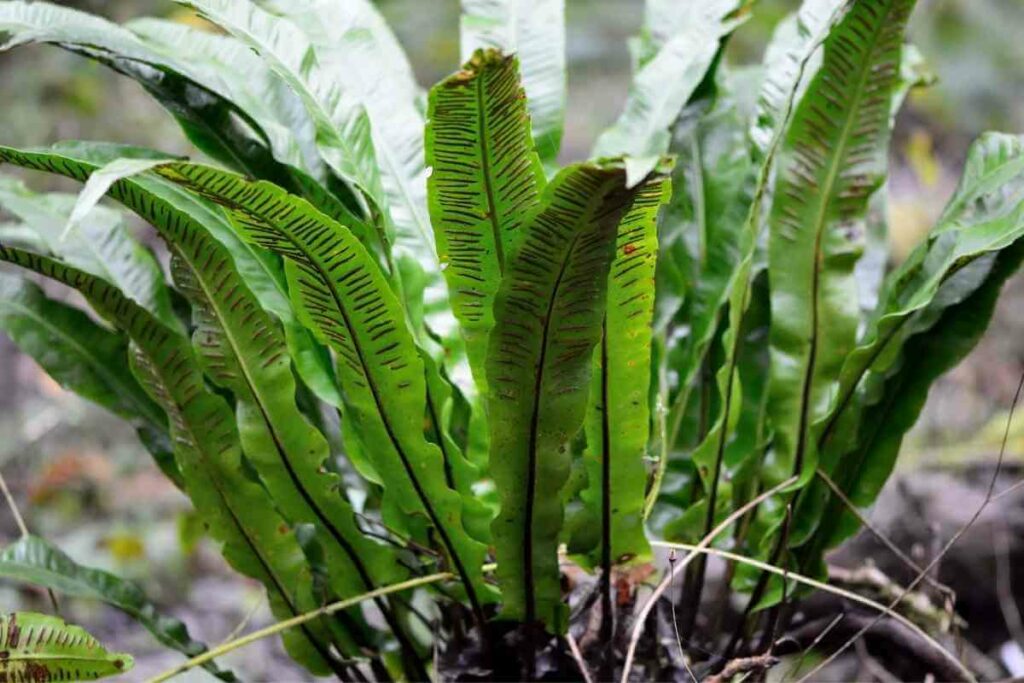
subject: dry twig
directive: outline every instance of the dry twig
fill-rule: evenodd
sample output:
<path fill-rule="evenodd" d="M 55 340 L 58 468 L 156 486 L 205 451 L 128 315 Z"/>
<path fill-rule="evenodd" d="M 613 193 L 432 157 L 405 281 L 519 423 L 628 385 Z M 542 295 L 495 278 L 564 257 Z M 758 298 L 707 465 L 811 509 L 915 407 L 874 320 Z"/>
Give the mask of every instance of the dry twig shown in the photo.
<path fill-rule="evenodd" d="M 736 676 L 742 674 L 765 672 L 779 663 L 780 659 L 769 652 L 761 655 L 731 659 L 720 672 L 704 679 L 704 683 L 726 683 Z"/>

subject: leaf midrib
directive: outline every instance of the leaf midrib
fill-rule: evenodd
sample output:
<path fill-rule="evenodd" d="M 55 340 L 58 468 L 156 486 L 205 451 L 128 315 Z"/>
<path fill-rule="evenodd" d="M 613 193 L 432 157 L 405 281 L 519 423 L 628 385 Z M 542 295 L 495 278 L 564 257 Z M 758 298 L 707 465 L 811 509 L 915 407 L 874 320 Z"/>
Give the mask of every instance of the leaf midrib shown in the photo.
<path fill-rule="evenodd" d="M 305 243 L 295 238 L 289 230 L 280 228 L 279 233 L 285 236 L 304 256 L 309 263 L 315 266 L 332 297 L 336 309 L 341 316 L 343 324 L 350 333 L 350 338 L 366 383 L 366 387 L 370 390 L 378 415 L 392 445 L 402 464 L 404 469 L 433 525 L 438 532 L 454 563 L 475 611 L 482 613 L 469 575 L 446 529 L 442 524 L 412 466 L 384 408 L 379 388 L 367 362 L 362 348 L 362 344 L 354 332 L 357 328 L 353 326 L 342 294 L 338 289 L 329 269 L 314 252 L 310 251 Z"/>
<path fill-rule="evenodd" d="M 282 600 L 292 614 L 298 616 L 300 612 L 292 600 L 291 594 L 286 590 L 272 565 L 258 545 L 254 542 L 245 526 L 231 505 L 229 499 L 226 495 L 217 474 L 217 468 L 210 463 L 214 460 L 207 455 L 204 447 L 206 440 L 198 439 L 191 421 L 186 419 L 176 400 L 171 397 L 172 407 L 179 417 L 176 423 L 186 427 L 191 442 L 202 459 L 208 478 L 222 504 L 222 509 L 226 512 L 250 551 L 257 559 L 266 575 L 271 581 Z M 299 627 L 316 651 L 333 670 L 336 666 L 329 652 L 324 651 L 318 641 L 304 624 Z M 171 386 L 161 374 L 158 379 L 167 387 Z M 158 367 L 156 363 L 150 362 L 155 374 Z M 230 411 L 225 403 L 223 410 Z M 241 448 L 235 443 L 234 448 Z"/>
<path fill-rule="evenodd" d="M 477 139 L 480 145 L 482 176 L 488 208 L 489 219 L 495 248 L 494 252 L 498 267 L 499 276 L 503 275 L 505 258 L 500 224 L 491 175 L 491 164 L 488 140 L 488 121 L 485 98 L 486 72 L 481 70 L 477 72 L 476 85 L 476 100 L 479 113 L 477 127 Z"/>
<path fill-rule="evenodd" d="M 225 322 L 231 319 L 226 311 L 222 310 L 223 302 L 209 287 L 199 268 L 178 249 L 174 249 L 188 263 L 210 309 L 215 312 L 220 330 L 228 344 L 250 395 L 272 440 L 276 451 L 291 481 L 302 498 L 355 564 L 368 590 L 374 587 L 365 574 L 365 570 L 351 547 L 336 528 L 326 513 L 320 509 L 313 497 L 306 489 L 295 469 L 279 432 L 276 422 L 271 418 L 267 407 L 268 401 L 258 384 L 254 381 L 247 355 L 243 353 L 234 333 L 232 325 Z"/>
<path fill-rule="evenodd" d="M 154 342 L 151 338 L 149 343 L 164 343 L 178 335 L 159 322 L 147 311 L 104 280 L 56 261 L 14 249 L 14 253 L 22 253 L 30 257 L 29 264 L 36 259 L 41 264 L 51 263 L 54 267 L 49 274 L 42 268 L 29 268 L 84 293 L 98 288 L 113 299 L 123 302 L 140 313 L 139 318 L 125 328 L 139 324 L 140 318 L 144 327 L 135 331 L 140 336 L 146 336 L 163 331 L 168 335 L 163 342 Z M 150 357 L 140 346 L 136 345 L 138 353 L 147 365 L 147 370 L 154 382 L 158 382 L 167 396 L 169 405 L 177 419 L 171 419 L 172 423 L 186 429 L 189 440 L 209 473 L 209 460 L 200 444 L 206 444 L 206 440 L 199 440 L 190 421 L 186 420 L 180 406 L 169 390 L 171 386 L 161 372 L 163 368 Z M 210 481 L 236 527 L 293 614 L 298 613 L 287 592 L 263 555 L 249 537 L 239 518 L 229 504 L 216 476 L 208 476 Z M 332 659 L 322 651 L 305 626 L 300 627 L 320 654 L 333 667 Z M 115 319 L 122 320 L 123 316 L 115 315 Z M 134 340 L 135 335 L 129 332 L 128 336 Z M 74 278 L 70 277 L 70 273 L 78 273 Z M 182 343 L 187 347 L 187 340 L 182 339 Z"/>
<path fill-rule="evenodd" d="M 537 447 L 545 370 L 554 305 L 558 299 L 562 280 L 569 265 L 577 242 L 580 236 L 580 230 L 576 229 L 567 247 L 547 305 L 541 340 L 541 351 L 539 356 L 533 394 L 533 403 L 529 428 L 527 463 L 527 483 L 523 548 L 524 580 L 526 603 L 526 623 L 533 623 L 536 619 L 536 601 L 533 566 L 533 521 L 538 454 Z M 576 226 L 588 222 L 602 202 L 609 182 L 604 182 L 598 191 L 593 192 L 591 197 L 597 199 L 590 202 L 585 211 L 576 222 Z"/>
<path fill-rule="evenodd" d="M 334 124 L 334 118 L 321 103 L 307 83 L 307 76 L 293 71 L 281 57 L 271 44 L 259 37 L 237 22 L 230 21 L 221 13 L 193 0 L 174 0 L 180 4 L 191 6 L 219 26 L 226 27 L 230 26 L 229 33 L 242 35 L 247 43 L 259 52 L 262 57 L 273 62 L 272 69 L 286 82 L 296 89 L 301 99 L 308 109 L 314 109 L 313 115 L 317 147 L 323 133 L 329 133 L 329 145 L 340 147 L 351 160 L 349 174 L 345 172 L 329 159 L 323 159 L 331 168 L 346 178 L 350 177 L 365 192 L 375 184 L 362 177 L 360 164 L 354 162 L 359 156 Z"/>
<path fill-rule="evenodd" d="M 874 60 L 870 58 L 863 60 L 854 98 L 855 105 L 848 108 L 846 120 L 840 132 L 839 141 L 820 194 L 821 199 L 815 221 L 815 237 L 811 292 L 812 331 L 807 366 L 802 382 L 801 393 L 801 406 L 798 439 L 794 455 L 793 474 L 799 473 L 802 469 L 806 446 L 813 380 L 816 369 L 820 329 L 819 292 L 822 266 L 820 253 L 826 225 L 826 214 L 832 203 L 832 193 L 839 176 L 849 142 L 852 128 L 856 118 L 855 111 L 859 114 L 864 92 Z M 872 34 L 867 52 L 872 58 L 880 34 L 885 28 L 885 24 L 899 0 L 893 0 L 883 18 L 879 20 L 879 27 Z"/>

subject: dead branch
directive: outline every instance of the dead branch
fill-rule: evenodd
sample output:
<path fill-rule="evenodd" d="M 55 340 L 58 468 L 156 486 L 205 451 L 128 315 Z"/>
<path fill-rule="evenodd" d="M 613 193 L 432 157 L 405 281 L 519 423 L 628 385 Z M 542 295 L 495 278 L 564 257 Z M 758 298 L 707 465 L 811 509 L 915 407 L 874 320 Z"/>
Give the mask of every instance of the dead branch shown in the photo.
<path fill-rule="evenodd" d="M 942 633 L 948 633 L 952 625 L 965 626 L 965 622 L 952 611 L 936 606 L 927 595 L 916 591 L 905 592 L 904 588 L 891 579 L 875 565 L 867 564 L 855 569 L 849 569 L 829 564 L 828 571 L 829 577 L 836 582 L 852 587 L 874 590 L 883 600 L 893 600 L 899 596 L 899 606 L 916 622 L 930 626 Z"/>
<path fill-rule="evenodd" d="M 703 683 L 725 683 L 740 674 L 765 672 L 779 663 L 780 659 L 769 652 L 761 655 L 731 659 L 725 666 L 720 673 L 705 678 Z"/>

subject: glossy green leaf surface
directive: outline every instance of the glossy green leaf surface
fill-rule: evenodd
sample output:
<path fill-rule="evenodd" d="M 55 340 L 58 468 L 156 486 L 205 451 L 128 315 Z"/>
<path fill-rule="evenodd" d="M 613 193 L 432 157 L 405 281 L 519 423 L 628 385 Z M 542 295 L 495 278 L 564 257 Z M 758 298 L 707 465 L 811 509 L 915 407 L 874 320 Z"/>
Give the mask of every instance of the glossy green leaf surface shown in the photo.
<path fill-rule="evenodd" d="M 371 219 L 378 225 L 388 272 L 405 302 L 417 340 L 424 344 L 425 323 L 436 329 L 450 329 L 452 319 L 447 300 L 446 283 L 438 270 L 433 231 L 428 214 L 421 97 L 404 56 L 372 4 L 365 0 L 274 2 L 252 3 L 245 0 L 177 0 L 196 10 L 253 49 L 301 98 L 316 127 L 316 141 L 322 157 L 335 174 L 361 191 Z M 423 299 L 413 301 L 401 279 L 426 279 L 431 299 L 441 305 L 426 311 Z M 463 357 L 457 340 L 448 339 L 445 350 L 432 354 L 453 370 Z"/>
<path fill-rule="evenodd" d="M 332 591 L 339 597 L 349 597 L 405 577 L 392 553 L 365 537 L 356 526 L 353 510 L 339 493 L 340 479 L 324 467 L 330 453 L 326 439 L 303 417 L 295 402 L 296 387 L 283 332 L 238 274 L 228 248 L 212 236 L 202 221 L 202 204 L 163 180 L 132 177 L 113 181 L 109 186 L 113 195 L 150 222 L 167 242 L 172 254 L 172 270 L 176 284 L 193 306 L 194 346 L 205 373 L 213 382 L 235 394 L 240 438 L 244 453 L 262 479 L 283 516 L 292 524 L 313 523 L 320 533 Z"/>
<path fill-rule="evenodd" d="M 18 249 L 0 248 L 0 259 L 41 274 L 80 291 L 98 313 L 122 329 L 133 340 L 132 369 L 155 401 L 165 410 L 169 417 L 176 458 L 185 483 L 185 489 L 213 536 L 224 544 L 224 556 L 236 570 L 261 582 L 266 587 L 273 612 L 280 617 L 293 616 L 316 606 L 311 573 L 292 530 L 267 502 L 264 489 L 243 474 L 235 420 L 225 400 L 208 391 L 188 339 L 168 329 L 112 286 L 86 273 L 47 258 Z M 286 634 L 285 643 L 293 657 L 313 671 L 323 673 L 341 668 L 329 652 L 329 638 L 317 632 L 321 627 L 314 624 Z"/>
<path fill-rule="evenodd" d="M 14 612 L 0 616 L 0 649 L 4 656 L 0 658 L 0 677 L 6 681 L 72 681 L 95 680 L 124 673 L 132 669 L 135 660 L 127 653 L 109 653 L 96 639 L 80 627 L 68 624 L 58 617 L 26 612 Z"/>
<path fill-rule="evenodd" d="M 225 206 L 244 239 L 285 256 L 294 302 L 307 326 L 339 355 L 338 371 L 353 425 L 384 487 L 383 511 L 386 524 L 425 540 L 432 528 L 470 590 L 484 596 L 489 593 L 482 576 L 484 547 L 467 535 L 462 525 L 460 496 L 446 485 L 440 449 L 425 438 L 423 420 L 427 410 L 424 366 L 399 302 L 382 273 L 373 265 L 365 248 L 346 228 L 333 222 L 299 197 L 290 196 L 271 184 L 249 181 L 237 175 L 204 166 L 177 163 L 158 168 L 159 174 Z"/>
<path fill-rule="evenodd" d="M 384 196 L 373 198 L 387 209 L 394 231 L 393 246 L 395 258 L 407 258 L 419 263 L 427 275 L 437 275 L 433 233 L 427 208 L 426 171 L 424 161 L 424 117 L 420 100 L 421 93 L 404 52 L 373 2 L 366 0 L 261 0 L 260 4 L 276 15 L 276 25 L 287 22 L 295 25 L 310 42 L 317 60 L 324 68 L 324 73 L 337 84 L 340 92 L 364 109 L 369 120 L 376 162 L 379 166 Z M 233 23 L 224 27 L 231 33 Z"/>
<path fill-rule="evenodd" d="M 991 303 L 1012 265 L 1017 243 L 1024 234 L 1024 141 L 1018 136 L 990 133 L 981 137 L 971 148 L 960 184 L 925 243 L 919 246 L 901 267 L 888 277 L 874 319 L 843 367 L 838 389 L 828 415 L 815 424 L 815 434 L 822 452 L 821 467 L 837 481 L 858 505 L 870 505 L 891 470 L 903 436 L 918 414 L 930 383 L 969 351 L 988 322 Z M 820 482 L 808 493 L 797 518 L 799 534 L 794 540 L 798 544 L 814 532 L 830 494 Z M 932 349 L 928 359 L 918 358 L 911 350 L 919 347 Z M 967 301 L 979 301 L 977 312 L 971 312 Z"/>
<path fill-rule="evenodd" d="M 317 54 L 317 48 L 298 26 L 287 20 L 279 20 L 275 15 L 252 3 L 235 0 L 199 0 L 185 3 L 227 31 L 256 52 L 263 60 L 300 98 L 314 124 L 316 145 L 326 164 L 342 179 L 360 189 L 373 201 L 381 201 L 384 192 L 374 152 L 369 123 L 366 113 L 352 94 L 344 92 L 340 83 L 329 74 L 329 65 L 309 57 Z"/>
<path fill-rule="evenodd" d="M 223 163 L 260 177 L 269 178 L 289 188 L 298 188 L 289 164 L 322 178 L 318 160 L 308 154 L 312 125 L 294 94 L 241 43 L 181 25 L 155 20 L 140 20 L 129 29 L 82 11 L 45 2 L 16 2 L 0 3 L 0 27 L 9 34 L 4 49 L 35 42 L 51 43 L 95 60 L 139 82 L 172 113 L 195 145 Z M 246 78 L 237 78 L 236 73 L 246 73 Z"/>
<path fill-rule="evenodd" d="M 584 456 L 588 475 L 588 487 L 579 494 L 588 508 L 590 524 L 600 526 L 600 544 L 591 554 L 591 561 L 603 563 L 602 556 L 606 551 L 611 563 L 623 563 L 648 557 L 650 551 L 643 523 L 643 514 L 647 480 L 645 463 L 651 419 L 649 399 L 652 355 L 651 327 L 654 314 L 655 268 L 658 252 L 657 226 L 658 212 L 670 196 L 670 180 L 658 179 L 642 186 L 619 225 L 607 288 L 606 311 L 601 340 L 595 349 L 593 378 L 585 424 L 588 448 Z"/>
<path fill-rule="evenodd" d="M 226 253 L 217 251 L 201 238 L 189 234 L 178 238 L 171 267 L 177 284 L 193 306 L 193 343 L 205 373 L 216 384 L 235 394 L 239 435 L 244 452 L 281 512 L 292 524 L 313 523 L 325 557 L 331 590 L 340 598 L 351 597 L 381 585 L 402 580 L 404 575 L 391 551 L 365 537 L 357 527 L 353 510 L 342 494 L 341 479 L 325 466 L 330 453 L 326 439 L 306 419 L 295 404 L 296 387 L 282 331 L 245 288 L 232 270 Z"/>
<path fill-rule="evenodd" d="M 854 267 L 863 250 L 866 212 L 869 198 L 880 185 L 886 171 L 888 130 L 891 95 L 898 82 L 904 27 L 913 4 L 912 0 L 869 0 L 855 4 L 825 41 L 822 66 L 799 103 L 779 153 L 779 172 L 770 219 L 769 264 L 773 322 L 771 332 L 772 361 L 769 412 L 775 431 L 774 446 L 766 464 L 766 481 L 773 484 L 797 473 L 805 485 L 816 467 L 817 453 L 810 426 L 826 412 L 841 368 L 856 341 L 859 307 Z"/>
<path fill-rule="evenodd" d="M 495 306 L 496 325 L 491 335 L 488 366 L 491 449 L 490 468 L 501 497 L 501 511 L 493 526 L 505 617 L 529 622 L 540 621 L 556 633 L 566 627 L 560 588 L 556 547 L 563 520 L 561 492 L 570 471 L 569 442 L 583 424 L 591 379 L 593 351 L 600 339 L 618 223 L 633 202 L 635 190 L 626 189 L 626 172 L 620 163 L 603 164 L 578 164 L 564 169 L 546 188 L 539 210 L 527 223 L 520 247 L 508 265 Z"/>
<path fill-rule="evenodd" d="M 173 184 L 150 175 L 122 178 L 111 186 L 111 196 L 156 226 L 171 216 L 177 221 L 191 225 L 193 230 L 206 231 L 229 252 L 239 275 L 264 308 L 274 314 L 283 324 L 290 352 L 301 377 L 316 395 L 331 405 L 341 405 L 341 399 L 330 360 L 325 351 L 300 324 L 290 302 L 283 269 L 275 257 L 250 246 L 240 239 L 228 220 L 217 208 L 190 195 Z M 160 158 L 165 156 L 151 150 L 103 143 L 67 142 L 45 149 L 22 150 L 0 147 L 0 159 L 23 167 L 63 175 L 84 183 L 95 172 L 117 158 Z"/>
<path fill-rule="evenodd" d="M 482 390 L 486 386 L 485 360 L 489 334 L 494 324 L 493 304 L 505 266 L 522 235 L 522 225 L 536 205 L 544 182 L 543 170 L 532 146 L 529 120 L 516 59 L 491 50 L 476 52 L 461 70 L 431 89 L 426 133 L 427 163 L 432 169 L 428 184 L 431 217 L 436 233 L 438 255 L 449 286 L 453 310 L 461 326 L 474 376 Z"/>
<path fill-rule="evenodd" d="M 69 221 L 76 203 L 75 195 L 58 193 L 36 194 L 20 181 L 7 177 L 0 177 L 0 208 L 18 217 L 27 227 L 36 232 L 48 251 L 68 263 L 107 280 L 152 313 L 165 325 L 180 328 L 180 322 L 175 318 L 161 269 L 155 257 L 130 234 L 121 213 L 103 206 L 95 206 L 71 226 Z"/>
<path fill-rule="evenodd" d="M 691 3 L 683 7 L 671 2 L 651 2 L 645 24 L 645 34 L 634 51 L 648 49 L 651 53 L 636 60 L 634 77 L 624 109 L 616 123 L 599 137 L 591 154 L 596 158 L 628 154 L 627 169 L 630 185 L 636 184 L 657 166 L 662 155 L 668 151 L 671 138 L 670 129 L 685 105 L 700 84 L 719 51 L 721 40 L 739 24 L 733 14 L 740 4 L 740 0 L 714 0 L 706 3 Z"/>

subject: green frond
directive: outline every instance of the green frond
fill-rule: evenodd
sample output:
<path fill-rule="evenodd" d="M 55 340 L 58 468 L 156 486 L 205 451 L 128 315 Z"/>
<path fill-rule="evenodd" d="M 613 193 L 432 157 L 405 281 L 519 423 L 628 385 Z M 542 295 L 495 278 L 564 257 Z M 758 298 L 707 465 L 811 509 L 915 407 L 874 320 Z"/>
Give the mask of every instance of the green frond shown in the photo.
<path fill-rule="evenodd" d="M 504 270 L 522 235 L 522 226 L 528 214 L 535 208 L 544 183 L 543 169 L 532 147 L 529 121 L 515 56 L 506 57 L 495 51 L 478 51 L 459 71 L 431 89 L 426 135 L 431 217 L 436 231 L 438 256 L 448 282 L 453 310 L 460 324 L 474 376 L 483 393 L 486 387 L 485 362 L 488 335 L 494 324 L 493 304 Z"/>

